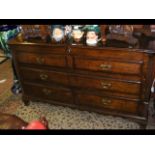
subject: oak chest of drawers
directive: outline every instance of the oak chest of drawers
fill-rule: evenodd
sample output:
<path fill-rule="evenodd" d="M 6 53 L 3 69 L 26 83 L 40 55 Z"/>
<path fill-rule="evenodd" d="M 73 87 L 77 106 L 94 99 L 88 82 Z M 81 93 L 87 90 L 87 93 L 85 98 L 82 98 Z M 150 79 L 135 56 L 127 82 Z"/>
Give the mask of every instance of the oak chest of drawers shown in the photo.
<path fill-rule="evenodd" d="M 22 87 L 23 93 L 23 100 L 27 105 L 31 99 L 32 100 L 40 101 L 75 108 L 107 114 L 124 117 L 129 119 L 133 119 L 138 122 L 144 125 L 147 123 L 148 108 L 150 97 L 150 93 L 152 82 L 154 78 L 153 68 L 154 64 L 154 51 L 149 50 L 116 48 L 78 46 L 60 45 L 54 45 L 38 43 L 20 43 L 12 40 L 9 44 L 13 54 L 13 57 Z"/>

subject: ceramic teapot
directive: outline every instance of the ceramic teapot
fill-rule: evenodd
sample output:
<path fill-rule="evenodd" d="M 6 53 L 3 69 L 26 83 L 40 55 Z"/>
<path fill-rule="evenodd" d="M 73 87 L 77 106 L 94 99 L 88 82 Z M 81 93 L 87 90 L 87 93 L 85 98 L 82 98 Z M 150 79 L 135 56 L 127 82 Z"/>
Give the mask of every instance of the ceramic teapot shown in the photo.
<path fill-rule="evenodd" d="M 65 32 L 65 26 L 63 25 L 53 25 L 51 26 L 52 32 L 51 36 L 52 42 L 53 43 L 64 43 L 66 39 Z"/>
<path fill-rule="evenodd" d="M 84 29 L 86 30 L 86 44 L 89 46 L 97 46 L 98 43 L 101 39 L 99 35 L 100 33 L 100 29 L 98 25 L 86 25 Z"/>
<path fill-rule="evenodd" d="M 73 40 L 74 43 L 78 44 L 82 43 L 83 38 L 84 34 L 83 27 L 82 25 L 73 25 L 72 27 L 72 31 L 71 36 Z"/>

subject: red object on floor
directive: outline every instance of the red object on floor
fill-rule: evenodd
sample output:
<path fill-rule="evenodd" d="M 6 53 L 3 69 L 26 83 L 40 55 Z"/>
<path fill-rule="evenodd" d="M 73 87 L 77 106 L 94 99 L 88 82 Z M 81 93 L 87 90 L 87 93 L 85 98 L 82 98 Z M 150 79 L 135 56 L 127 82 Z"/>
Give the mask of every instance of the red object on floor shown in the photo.
<path fill-rule="evenodd" d="M 43 123 L 37 120 L 36 121 L 32 121 L 32 122 L 28 124 L 29 125 L 25 127 L 24 130 L 46 130 L 47 128 Z"/>

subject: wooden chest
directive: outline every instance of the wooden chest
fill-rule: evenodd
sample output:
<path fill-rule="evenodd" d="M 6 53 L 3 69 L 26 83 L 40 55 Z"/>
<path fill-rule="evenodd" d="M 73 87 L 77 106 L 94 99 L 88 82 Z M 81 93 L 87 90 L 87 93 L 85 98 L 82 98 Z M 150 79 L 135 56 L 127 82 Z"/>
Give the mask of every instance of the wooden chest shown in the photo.
<path fill-rule="evenodd" d="M 118 116 L 124 117 L 129 119 L 133 119 L 141 124 L 146 125 L 148 112 L 148 106 L 150 98 L 150 92 L 152 83 L 154 76 L 153 70 L 154 62 L 154 56 L 155 52 L 150 50 L 115 48 L 108 48 L 76 46 L 60 45 L 53 45 L 41 43 L 21 43 L 14 41 L 9 43 L 11 49 L 22 87 L 23 93 L 23 101 L 27 104 L 31 100 L 46 102 L 59 105 L 91 111 Z"/>

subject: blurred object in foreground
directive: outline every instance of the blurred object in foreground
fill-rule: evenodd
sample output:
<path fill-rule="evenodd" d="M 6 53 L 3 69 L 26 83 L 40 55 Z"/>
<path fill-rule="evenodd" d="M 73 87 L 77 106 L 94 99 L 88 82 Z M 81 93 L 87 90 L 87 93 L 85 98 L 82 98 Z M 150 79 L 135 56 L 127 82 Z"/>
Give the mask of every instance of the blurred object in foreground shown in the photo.
<path fill-rule="evenodd" d="M 48 129 L 48 123 L 45 117 L 41 117 L 43 118 L 40 118 L 40 120 L 35 120 L 29 123 L 26 127 L 22 127 L 22 129 L 27 130 L 44 130 Z"/>

